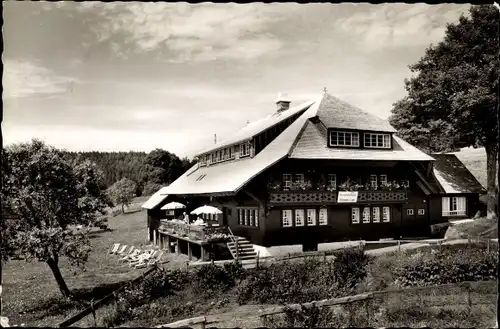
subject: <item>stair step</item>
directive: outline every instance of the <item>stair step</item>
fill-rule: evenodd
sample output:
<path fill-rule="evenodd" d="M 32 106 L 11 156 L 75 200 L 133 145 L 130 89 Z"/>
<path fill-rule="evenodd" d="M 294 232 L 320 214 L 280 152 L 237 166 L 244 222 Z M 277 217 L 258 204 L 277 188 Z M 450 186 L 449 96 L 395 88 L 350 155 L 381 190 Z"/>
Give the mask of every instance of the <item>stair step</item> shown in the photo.
<path fill-rule="evenodd" d="M 237 246 L 239 248 L 253 248 L 253 245 L 241 245 L 241 244 Z M 228 244 L 228 247 L 231 248 L 236 248 L 236 246 L 237 245 L 234 245 Z"/>

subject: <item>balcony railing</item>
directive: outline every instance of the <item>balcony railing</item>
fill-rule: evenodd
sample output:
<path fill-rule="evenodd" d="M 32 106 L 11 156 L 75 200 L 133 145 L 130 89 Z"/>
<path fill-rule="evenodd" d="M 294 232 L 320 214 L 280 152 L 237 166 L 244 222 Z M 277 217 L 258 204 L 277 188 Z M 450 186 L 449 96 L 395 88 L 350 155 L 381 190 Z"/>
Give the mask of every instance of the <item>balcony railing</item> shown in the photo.
<path fill-rule="evenodd" d="M 274 192 L 270 192 L 269 199 L 269 203 L 272 205 L 288 204 L 286 205 L 297 204 L 297 205 L 304 204 L 336 204 L 337 202 L 338 191 L 276 191 Z M 378 190 L 371 191 L 359 190 L 358 193 L 357 199 L 355 203 L 366 203 L 405 202 L 407 199 L 407 194 L 405 190 L 387 191 L 376 191 Z"/>
<path fill-rule="evenodd" d="M 190 225 L 179 221 L 162 220 L 160 224 L 160 231 L 161 231 L 194 241 L 213 242 L 222 242 L 229 241 L 231 236 L 227 226 L 210 226 L 210 227 Z"/>

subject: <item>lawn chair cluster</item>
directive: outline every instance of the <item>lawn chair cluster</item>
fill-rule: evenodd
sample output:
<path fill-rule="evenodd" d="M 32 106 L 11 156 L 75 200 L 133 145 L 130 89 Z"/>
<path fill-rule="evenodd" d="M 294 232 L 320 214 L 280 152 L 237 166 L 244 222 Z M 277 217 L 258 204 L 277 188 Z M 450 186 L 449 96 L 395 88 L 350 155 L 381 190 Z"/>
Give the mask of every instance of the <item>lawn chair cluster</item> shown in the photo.
<path fill-rule="evenodd" d="M 164 254 L 164 251 L 156 250 L 152 249 L 143 251 L 133 246 L 123 245 L 118 244 L 120 243 L 115 243 L 110 250 L 109 254 L 117 255 L 119 257 L 118 262 L 128 263 L 128 267 L 133 267 L 137 269 L 144 268 L 158 264 L 167 263 L 161 261 Z"/>

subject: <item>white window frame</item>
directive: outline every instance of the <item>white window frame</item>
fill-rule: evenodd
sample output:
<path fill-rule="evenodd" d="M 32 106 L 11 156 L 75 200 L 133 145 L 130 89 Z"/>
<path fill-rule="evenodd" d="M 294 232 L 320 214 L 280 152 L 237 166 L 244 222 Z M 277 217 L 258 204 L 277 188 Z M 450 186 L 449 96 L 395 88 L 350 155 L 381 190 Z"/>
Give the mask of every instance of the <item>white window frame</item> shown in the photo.
<path fill-rule="evenodd" d="M 259 227 L 259 214 L 258 209 L 256 209 L 254 210 L 255 226 L 258 227 Z"/>
<path fill-rule="evenodd" d="M 351 208 L 351 223 L 354 224 L 359 224 L 360 222 L 360 208 L 358 207 L 355 207 Z"/>
<path fill-rule="evenodd" d="M 382 209 L 382 221 L 386 223 L 391 221 L 391 212 L 390 207 L 386 206 L 385 205 Z"/>
<path fill-rule="evenodd" d="M 386 174 L 381 174 L 380 177 L 379 181 L 380 185 L 387 184 L 388 182 L 388 178 Z"/>
<path fill-rule="evenodd" d="M 301 183 L 303 184 L 305 180 L 304 174 L 302 173 L 297 173 L 299 174 L 294 174 L 293 179 L 294 177 L 294 182 L 297 183 Z"/>
<path fill-rule="evenodd" d="M 327 208 L 320 208 L 319 211 L 319 217 L 318 222 L 320 226 L 324 225 L 328 225 L 328 213 Z"/>
<path fill-rule="evenodd" d="M 249 225 L 248 220 L 248 215 L 249 217 L 248 209 L 244 209 L 244 224 L 245 226 L 249 226 L 248 223 Z"/>
<path fill-rule="evenodd" d="M 282 209 L 282 217 L 281 221 L 282 223 L 282 227 L 292 227 L 292 210 L 288 209 L 284 209 L 283 211 Z"/>
<path fill-rule="evenodd" d="M 253 209 L 249 209 L 249 226 L 254 226 L 254 211 Z"/>
<path fill-rule="evenodd" d="M 357 132 L 335 131 L 330 131 L 329 136 L 329 145 L 332 146 L 353 147 L 359 147 L 359 133 Z M 351 142 L 348 146 L 346 143 L 346 135 L 350 135 L 350 140 Z M 338 137 L 342 135 L 343 139 L 343 144 L 339 143 L 340 138 Z M 333 137 L 335 133 L 336 138 L 335 142 Z"/>
<path fill-rule="evenodd" d="M 414 214 L 414 209 L 407 209 L 407 215 L 409 216 L 413 216 Z"/>
<path fill-rule="evenodd" d="M 364 147 L 367 148 L 377 148 L 390 149 L 391 147 L 391 141 L 390 134 L 369 133 L 365 133 L 364 136 Z M 380 136 L 381 140 L 379 138 Z"/>
<path fill-rule="evenodd" d="M 250 155 L 250 147 L 249 143 L 245 142 L 245 143 L 240 144 L 240 157 L 245 157 Z"/>
<path fill-rule="evenodd" d="M 453 197 L 442 197 L 442 216 L 448 217 L 457 216 L 465 216 L 467 208 L 466 202 L 467 204 L 467 198 L 464 196 L 455 196 Z"/>
<path fill-rule="evenodd" d="M 375 190 L 378 188 L 378 178 L 376 174 L 371 174 L 370 177 L 370 187 Z"/>
<path fill-rule="evenodd" d="M 284 189 L 285 188 L 290 188 L 292 185 L 292 181 L 293 177 L 292 174 L 290 174 L 286 173 L 282 175 L 282 180 Z"/>
<path fill-rule="evenodd" d="M 370 207 L 363 207 L 362 217 L 362 221 L 365 225 L 365 223 L 370 223 L 371 221 L 371 216 Z"/>
<path fill-rule="evenodd" d="M 307 209 L 307 225 L 310 226 L 316 226 L 316 219 L 317 213 L 316 209 Z"/>
<path fill-rule="evenodd" d="M 418 211 L 417 210 L 419 216 L 421 216 L 425 215 L 425 209 L 423 208 L 419 208 Z"/>
<path fill-rule="evenodd" d="M 295 212 L 295 226 L 303 226 L 305 225 L 304 220 L 304 210 L 302 209 L 296 209 Z"/>
<path fill-rule="evenodd" d="M 239 225 L 243 225 L 243 209 L 238 209 L 238 223 Z"/>
<path fill-rule="evenodd" d="M 372 210 L 372 222 L 375 223 L 380 223 L 380 207 L 373 207 Z"/>
<path fill-rule="evenodd" d="M 336 190 L 337 185 L 336 174 L 328 174 L 328 186 L 333 187 L 334 190 Z"/>

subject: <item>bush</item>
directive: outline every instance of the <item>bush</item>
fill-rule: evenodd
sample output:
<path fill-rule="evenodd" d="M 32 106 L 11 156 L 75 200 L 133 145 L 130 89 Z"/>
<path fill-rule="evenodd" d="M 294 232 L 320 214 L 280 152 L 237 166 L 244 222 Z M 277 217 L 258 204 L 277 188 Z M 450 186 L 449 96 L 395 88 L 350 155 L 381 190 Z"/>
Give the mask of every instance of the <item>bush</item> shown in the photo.
<path fill-rule="evenodd" d="M 234 286 L 239 278 L 240 278 L 244 275 L 245 271 L 239 262 L 232 262 L 226 264 L 222 267 L 212 264 L 202 266 L 196 271 L 195 290 L 204 295 L 212 295 L 214 292 L 225 291 Z"/>
<path fill-rule="evenodd" d="M 394 269 L 394 274 L 396 279 L 396 283 L 401 286 L 416 286 L 435 285 L 468 281 L 479 281 L 496 280 L 498 268 L 498 250 L 494 250 L 487 252 L 483 246 L 472 245 L 468 247 L 457 248 L 456 246 L 443 246 L 441 251 L 429 249 L 420 250 L 412 255 L 400 257 Z"/>
<path fill-rule="evenodd" d="M 261 303 L 297 303 L 320 299 L 338 297 L 354 293 L 356 286 L 366 277 L 366 266 L 370 259 L 360 248 L 349 248 L 335 252 L 335 260 L 322 261 L 316 258 L 306 258 L 299 261 L 290 261 L 254 269 L 248 271 L 246 277 L 237 288 L 237 297 L 238 303 L 242 304 L 248 301 L 255 301 Z"/>

